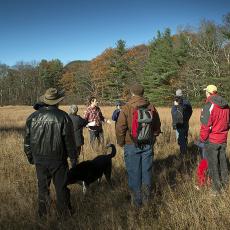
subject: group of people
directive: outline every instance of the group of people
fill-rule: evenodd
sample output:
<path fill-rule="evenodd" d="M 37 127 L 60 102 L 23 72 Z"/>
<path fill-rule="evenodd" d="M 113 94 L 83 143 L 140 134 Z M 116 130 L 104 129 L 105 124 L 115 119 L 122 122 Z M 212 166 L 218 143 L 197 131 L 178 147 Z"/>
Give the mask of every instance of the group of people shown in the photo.
<path fill-rule="evenodd" d="M 217 87 L 214 85 L 208 85 L 205 89 L 206 100 L 201 112 L 200 121 L 201 123 L 199 139 L 194 143 L 202 149 L 202 159 L 197 170 L 198 181 L 200 186 L 207 184 L 212 186 L 211 195 L 218 196 L 222 189 L 227 186 L 229 179 L 226 152 L 228 133 L 230 126 L 230 109 L 226 100 L 218 94 Z M 173 128 L 176 129 L 176 134 L 180 148 L 181 155 L 187 152 L 188 131 L 189 127 L 189 120 L 192 114 L 192 108 L 190 103 L 185 99 L 183 97 L 181 90 L 177 90 L 173 108 L 172 109 Z"/>
<path fill-rule="evenodd" d="M 30 164 L 35 164 L 38 182 L 38 213 L 40 217 L 47 215 L 50 204 L 49 187 L 52 179 L 55 187 L 57 199 L 57 210 L 60 215 L 71 215 L 73 211 L 70 200 L 70 192 L 67 187 L 68 173 L 68 165 L 67 158 L 69 157 L 72 168 L 78 163 L 78 157 L 81 151 L 81 148 L 84 143 L 82 128 L 87 126 L 89 130 L 91 145 L 97 139 L 99 143 L 103 143 L 103 134 L 102 123 L 111 121 L 105 119 L 99 107 L 95 97 L 90 98 L 89 105 L 83 118 L 77 114 L 79 108 L 75 105 L 69 106 L 69 115 L 58 108 L 59 103 L 64 99 L 64 92 L 50 87 L 40 99 L 40 103 L 35 106 L 36 111 L 29 116 L 26 122 L 26 129 L 24 143 L 24 150 Z M 124 148 L 124 160 L 128 176 L 128 185 L 131 191 L 132 203 L 137 207 L 141 207 L 143 204 L 148 203 L 151 197 L 153 176 L 152 174 L 153 160 L 153 147 L 157 137 L 161 134 L 161 124 L 159 115 L 156 109 L 144 95 L 144 89 L 142 85 L 138 84 L 133 84 L 130 88 L 131 99 L 122 107 L 120 101 L 116 105 L 117 107 L 112 116 L 115 123 L 116 136 L 118 145 Z M 210 85 L 205 89 L 207 99 L 201 114 L 200 142 L 204 143 L 209 169 L 209 174 L 212 180 L 212 187 L 214 192 L 219 192 L 228 181 L 228 176 L 226 158 L 226 152 L 227 136 L 229 128 L 229 108 L 227 103 L 222 97 L 217 94 L 217 87 Z M 173 129 L 175 129 L 181 155 L 187 154 L 187 149 L 189 124 L 189 120 L 192 114 L 192 108 L 190 103 L 184 98 L 181 90 L 176 91 L 174 104 L 172 108 L 172 119 Z"/>

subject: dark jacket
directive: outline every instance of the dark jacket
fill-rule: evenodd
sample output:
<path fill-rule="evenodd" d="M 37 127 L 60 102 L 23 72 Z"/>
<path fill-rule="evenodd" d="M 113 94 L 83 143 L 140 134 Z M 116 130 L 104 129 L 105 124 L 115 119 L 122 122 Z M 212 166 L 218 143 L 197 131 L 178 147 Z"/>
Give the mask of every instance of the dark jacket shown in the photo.
<path fill-rule="evenodd" d="M 202 110 L 200 119 L 201 123 L 200 136 L 200 140 L 203 142 L 207 141 L 207 140 L 212 143 L 218 144 L 227 143 L 227 136 L 228 136 L 230 117 L 229 119 L 230 114 L 230 110 L 227 101 L 219 95 L 215 94 L 207 98 L 206 102 Z"/>
<path fill-rule="evenodd" d="M 73 123 L 74 131 L 76 146 L 78 147 L 82 145 L 84 145 L 83 126 L 84 127 L 86 126 L 88 122 L 80 116 L 78 115 L 71 115 L 73 114 L 69 115 Z"/>
<path fill-rule="evenodd" d="M 134 110 L 138 107 L 142 106 L 151 109 L 153 116 L 153 134 L 154 134 L 153 138 L 154 140 L 155 136 L 159 135 L 161 131 L 160 127 L 161 127 L 160 119 L 158 113 L 156 109 L 153 105 L 150 104 L 148 100 L 142 97 L 138 96 L 133 96 L 128 102 L 125 106 L 122 107 L 116 125 L 116 132 L 117 142 L 121 147 L 125 144 L 132 144 L 134 143 L 131 137 L 132 123 L 132 119 Z"/>
<path fill-rule="evenodd" d="M 117 122 L 120 112 L 120 109 L 116 109 L 116 111 L 115 109 L 112 115 L 112 120 L 116 122 Z"/>
<path fill-rule="evenodd" d="M 189 101 L 185 99 L 181 98 L 180 97 L 179 104 L 180 105 L 174 105 L 171 110 L 172 120 L 173 129 L 178 129 L 186 127 L 188 127 L 189 120 L 191 117 L 193 110 L 192 112 L 192 107 Z"/>
<path fill-rule="evenodd" d="M 49 107 L 44 107 L 33 113 L 27 118 L 26 125 L 25 135 L 24 140 L 24 151 L 27 156 L 29 161 L 33 160 L 35 164 L 38 163 L 49 160 L 66 161 L 67 157 L 68 157 L 72 160 L 76 159 L 76 146 L 74 138 L 73 127 L 72 122 L 67 113 L 59 109 L 55 106 L 47 106 Z"/>

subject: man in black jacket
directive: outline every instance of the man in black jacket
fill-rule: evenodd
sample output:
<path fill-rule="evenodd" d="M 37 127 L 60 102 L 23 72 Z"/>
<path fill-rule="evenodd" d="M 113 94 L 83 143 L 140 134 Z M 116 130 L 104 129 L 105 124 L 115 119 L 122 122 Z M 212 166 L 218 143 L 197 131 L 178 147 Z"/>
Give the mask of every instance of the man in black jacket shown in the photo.
<path fill-rule="evenodd" d="M 24 150 L 30 164 L 35 164 L 38 182 L 38 213 L 40 217 L 46 216 L 50 205 L 49 187 L 52 179 L 55 187 L 57 200 L 57 208 L 58 212 L 61 216 L 71 214 L 70 193 L 69 189 L 67 187 L 67 180 L 68 166 L 67 157 L 71 158 L 70 159 L 73 166 L 76 161 L 76 146 L 74 138 L 72 122 L 67 113 L 59 109 L 58 110 L 58 105 L 64 98 L 64 92 L 50 87 L 40 99 L 46 105 L 33 113 L 27 118 L 26 125 L 26 129 L 24 141 Z"/>
<path fill-rule="evenodd" d="M 189 121 L 193 111 L 192 112 L 192 107 L 189 101 L 184 98 L 181 89 L 177 89 L 175 99 L 171 111 L 172 117 L 172 121 L 173 129 L 176 130 L 176 136 L 178 143 L 180 147 L 180 155 L 182 155 L 182 156 L 187 153 L 188 136 L 189 126 Z"/>

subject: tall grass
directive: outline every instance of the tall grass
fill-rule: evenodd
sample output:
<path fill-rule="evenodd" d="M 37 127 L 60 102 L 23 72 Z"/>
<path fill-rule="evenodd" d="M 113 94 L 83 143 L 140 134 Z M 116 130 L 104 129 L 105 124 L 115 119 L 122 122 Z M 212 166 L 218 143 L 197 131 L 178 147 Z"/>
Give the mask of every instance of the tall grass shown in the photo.
<path fill-rule="evenodd" d="M 122 229 L 229 229 L 230 223 L 230 187 L 218 197 L 211 197 L 208 187 L 198 191 L 194 188 L 195 182 L 195 169 L 197 165 L 197 149 L 190 143 L 188 155 L 184 160 L 177 158 L 179 148 L 175 140 L 175 134 L 171 127 L 171 117 L 169 108 L 158 108 L 161 119 L 163 133 L 158 139 L 154 149 L 154 187 L 153 198 L 149 206 L 137 210 L 130 205 L 129 192 L 127 185 L 127 178 L 123 160 L 123 149 L 117 146 L 117 154 L 113 161 L 113 168 L 112 177 L 114 184 L 114 189 L 110 188 L 103 179 L 100 185 L 94 183 L 84 198 L 80 185 L 70 185 L 72 205 L 76 208 L 76 212 L 72 218 L 62 221 L 56 220 L 55 213 L 46 221 L 41 221 L 36 217 L 37 201 L 37 183 L 34 166 L 29 165 L 23 152 L 23 134 L 25 121 L 28 115 L 34 110 L 30 107 L 9 107 L 0 108 L 0 213 L 0 229 Z M 100 147 L 94 152 L 89 144 L 88 130 L 84 129 L 85 145 L 80 160 L 92 158 L 106 150 Z M 199 129 L 199 112 L 198 108 L 193 114 L 190 124 L 189 140 L 191 142 L 198 137 Z M 114 124 L 104 124 L 105 143 L 116 143 L 114 128 Z M 102 111 L 106 118 L 110 118 L 113 108 L 103 106 Z M 51 186 L 51 198 L 55 201 L 54 186 Z M 80 107 L 79 114 L 83 114 L 84 107 Z M 55 211 L 55 202 L 51 205 Z M 61 108 L 67 111 L 67 106 Z"/>

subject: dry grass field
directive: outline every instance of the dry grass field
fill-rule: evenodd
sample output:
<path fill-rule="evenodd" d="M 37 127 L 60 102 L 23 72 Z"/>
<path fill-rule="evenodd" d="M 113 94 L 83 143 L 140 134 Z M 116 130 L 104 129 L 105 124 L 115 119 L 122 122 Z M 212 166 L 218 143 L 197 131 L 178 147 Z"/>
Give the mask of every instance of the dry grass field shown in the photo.
<path fill-rule="evenodd" d="M 70 185 L 72 205 L 76 208 L 76 212 L 72 218 L 59 222 L 53 214 L 46 222 L 39 220 L 36 215 L 37 205 L 37 184 L 34 166 L 28 164 L 23 151 L 23 136 L 25 120 L 33 110 L 31 107 L 21 106 L 8 106 L 0 108 L 0 223 L 0 229 L 105 229 L 229 229 L 230 223 L 230 187 L 218 197 L 211 197 L 208 187 L 198 191 L 193 187 L 196 183 L 195 176 L 195 171 L 199 158 L 197 158 L 197 148 L 193 146 L 192 141 L 197 138 L 199 131 L 199 109 L 195 110 L 190 122 L 189 145 L 189 154 L 183 160 L 177 158 L 179 148 L 175 140 L 175 134 L 171 127 L 171 117 L 169 108 L 158 108 L 162 124 L 163 133 L 158 139 L 154 149 L 154 187 L 153 198 L 150 205 L 137 210 L 131 206 L 128 197 L 127 179 L 123 161 L 123 149 L 117 146 L 117 154 L 113 161 L 113 168 L 112 177 L 114 184 L 114 189 L 110 188 L 104 179 L 100 185 L 96 183 L 91 186 L 86 196 L 84 198 L 80 185 Z M 89 138 L 87 128 L 84 132 L 86 143 L 80 160 L 87 159 L 91 159 L 104 150 L 99 148 L 95 154 L 89 146 Z M 104 129 L 106 143 L 116 143 L 114 128 L 114 124 L 105 124 Z M 110 118 L 113 110 L 111 107 L 101 107 L 106 118 Z M 55 201 L 55 195 L 53 185 L 51 191 L 51 198 Z M 82 115 L 85 107 L 80 107 L 79 115 Z M 67 106 L 61 108 L 67 111 Z M 55 202 L 52 208 L 55 209 Z"/>

